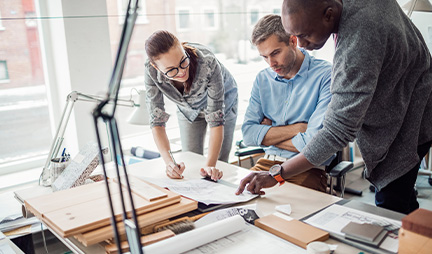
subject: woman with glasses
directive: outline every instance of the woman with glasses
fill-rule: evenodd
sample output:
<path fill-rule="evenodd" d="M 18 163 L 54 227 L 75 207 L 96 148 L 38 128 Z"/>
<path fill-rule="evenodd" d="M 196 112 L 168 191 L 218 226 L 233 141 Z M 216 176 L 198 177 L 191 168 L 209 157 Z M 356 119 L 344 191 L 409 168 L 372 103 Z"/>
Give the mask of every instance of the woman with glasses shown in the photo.
<path fill-rule="evenodd" d="M 145 44 L 145 48 L 148 58 L 146 65 L 145 81 L 147 98 L 147 107 L 149 111 L 153 136 L 156 144 L 166 165 L 166 175 L 171 178 L 181 178 L 185 167 L 183 162 L 177 164 L 171 154 L 169 141 L 166 133 L 165 126 L 169 116 L 165 111 L 163 95 L 177 105 L 177 114 L 183 151 L 191 151 L 202 155 L 207 125 L 209 126 L 210 134 L 207 158 L 200 171 L 200 175 L 216 180 L 220 179 L 224 173 L 215 167 L 218 159 L 227 162 L 232 144 L 235 125 L 237 117 L 238 92 L 235 80 L 226 68 L 219 62 L 211 51 L 202 45 L 193 43 L 181 43 L 174 35 L 167 31 L 157 31 L 148 38 Z"/>

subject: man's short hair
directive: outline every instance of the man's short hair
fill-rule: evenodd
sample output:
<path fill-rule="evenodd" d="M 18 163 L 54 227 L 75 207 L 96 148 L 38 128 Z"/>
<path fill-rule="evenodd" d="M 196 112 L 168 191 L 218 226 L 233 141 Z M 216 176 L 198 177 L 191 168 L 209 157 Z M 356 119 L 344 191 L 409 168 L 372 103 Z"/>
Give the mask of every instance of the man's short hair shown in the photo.
<path fill-rule="evenodd" d="M 260 19 L 255 26 L 252 32 L 251 38 L 252 42 L 255 46 L 263 42 L 273 35 L 273 34 L 277 36 L 280 42 L 284 42 L 288 45 L 289 44 L 290 34 L 286 33 L 282 24 L 281 16 L 273 14 L 269 14 Z"/>
<path fill-rule="evenodd" d="M 313 9 L 314 11 L 314 7 L 320 6 L 320 4 L 328 4 L 334 2 L 333 0 L 284 0 L 282 6 L 282 15 L 288 15 L 295 14 L 301 12 L 305 12 L 310 13 Z"/>

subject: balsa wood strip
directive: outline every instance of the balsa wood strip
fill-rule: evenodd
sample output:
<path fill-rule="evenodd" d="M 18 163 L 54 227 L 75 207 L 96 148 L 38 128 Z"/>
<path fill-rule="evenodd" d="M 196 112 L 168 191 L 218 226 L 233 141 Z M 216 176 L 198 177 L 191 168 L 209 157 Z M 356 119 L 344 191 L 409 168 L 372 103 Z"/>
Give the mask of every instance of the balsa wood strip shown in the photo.
<path fill-rule="evenodd" d="M 50 225 L 55 229 L 57 233 L 63 237 L 68 237 L 83 232 L 110 225 L 110 221 L 111 215 L 108 200 L 106 193 L 106 187 L 104 182 L 99 182 L 81 186 L 67 190 L 61 191 L 30 199 L 25 203 L 29 206 L 29 210 L 44 222 Z M 157 188 L 165 197 L 157 199 L 153 201 L 149 201 L 134 193 L 132 194 L 137 215 L 146 213 L 180 202 L 182 196 L 155 185 L 151 185 L 151 188 Z M 114 205 L 114 210 L 118 221 L 122 220 L 122 213 L 119 189 L 118 183 L 110 182 L 111 192 Z M 133 189 L 143 185 L 147 188 L 149 184 L 135 177 Z M 126 204 L 126 210 L 130 210 L 129 198 L 126 192 L 124 193 Z"/>
<path fill-rule="evenodd" d="M 44 219 L 59 228 L 59 234 L 64 237 L 68 237 L 72 235 L 108 225 L 110 224 L 111 213 L 109 207 L 108 199 L 106 198 L 99 199 L 87 202 L 68 207 L 44 214 Z M 180 202 L 180 195 L 170 195 L 170 197 L 151 202 L 148 201 L 133 193 L 133 197 L 136 209 L 137 215 L 149 212 Z M 114 203 L 114 210 L 116 214 L 116 219 L 120 221 L 122 218 L 122 210 L 120 200 L 120 194 L 118 193 L 112 196 Z M 127 210 L 130 210 L 129 202 L 127 202 Z"/>
<path fill-rule="evenodd" d="M 138 195 L 148 201 L 154 201 L 161 198 L 167 197 L 167 193 L 163 191 L 161 191 L 159 187 L 150 183 L 148 183 L 136 177 L 132 176 L 130 177 L 129 178 L 129 183 L 131 187 L 133 193 L 137 194 Z M 122 179 L 122 185 L 126 188 L 127 184 L 125 179 L 123 177 Z M 115 178 L 114 181 L 118 183 L 118 178 Z"/>
<path fill-rule="evenodd" d="M 181 214 L 197 209 L 197 203 L 196 201 L 185 198 L 182 197 L 180 203 L 175 204 L 138 216 L 139 227 L 142 228 Z M 112 238 L 113 238 L 113 230 L 111 226 L 108 226 L 93 230 L 83 233 L 75 235 L 75 238 L 82 242 L 86 246 L 92 245 L 106 240 Z M 118 223 L 120 234 L 124 234 L 124 228 L 123 223 Z"/>
<path fill-rule="evenodd" d="M 98 182 L 85 185 L 70 189 L 47 194 L 25 200 L 26 207 L 29 210 L 39 218 L 43 218 L 43 214 L 63 208 L 73 206 L 85 202 L 97 199 L 106 198 L 107 197 L 105 183 L 103 182 Z M 112 194 L 118 193 L 120 189 L 116 188 L 112 188 Z"/>

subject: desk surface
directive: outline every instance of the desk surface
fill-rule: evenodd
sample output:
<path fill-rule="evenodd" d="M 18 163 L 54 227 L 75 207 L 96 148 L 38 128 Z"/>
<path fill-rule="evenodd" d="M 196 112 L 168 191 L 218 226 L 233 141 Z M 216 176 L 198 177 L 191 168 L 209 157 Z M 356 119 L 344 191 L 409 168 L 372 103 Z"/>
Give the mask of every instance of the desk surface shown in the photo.
<path fill-rule="evenodd" d="M 256 204 L 257 208 L 264 216 L 275 212 L 275 206 L 282 204 L 291 204 L 292 210 L 291 217 L 298 219 L 305 217 L 325 207 L 341 200 L 340 198 L 289 183 L 280 186 L 276 185 L 275 187 L 269 189 L 265 189 L 265 195 L 249 202 L 248 204 Z M 128 174 L 140 177 L 150 177 L 157 178 L 166 177 L 165 172 L 165 165 L 162 158 L 151 160 L 138 163 L 127 166 Z M 204 156 L 188 152 L 182 152 L 180 153 L 175 153 L 174 156 L 177 162 L 184 162 L 186 166 L 184 177 L 187 179 L 201 178 L 199 171 L 205 160 Z M 224 180 L 238 185 L 241 179 L 246 176 L 250 171 L 224 162 L 218 162 L 216 167 L 222 170 L 224 174 L 223 178 Z M 94 245 L 86 248 L 73 238 L 61 239 L 63 238 L 57 237 L 61 240 L 76 253 L 104 253 L 104 248 L 99 245 Z M 339 242 L 330 238 L 327 242 L 331 244 L 338 244 L 338 248 L 334 253 L 359 253 L 358 249 Z M 114 178 L 115 174 L 112 170 L 108 170 L 108 175 Z"/>

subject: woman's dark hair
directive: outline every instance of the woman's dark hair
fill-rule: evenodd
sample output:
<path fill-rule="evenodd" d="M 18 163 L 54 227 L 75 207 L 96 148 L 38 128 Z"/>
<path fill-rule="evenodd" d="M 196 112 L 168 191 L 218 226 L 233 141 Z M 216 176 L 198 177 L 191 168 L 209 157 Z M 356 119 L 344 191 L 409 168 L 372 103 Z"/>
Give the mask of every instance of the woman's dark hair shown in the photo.
<path fill-rule="evenodd" d="M 169 32 L 164 30 L 160 30 L 155 32 L 147 39 L 145 43 L 145 47 L 146 53 L 151 63 L 156 66 L 155 62 L 161 54 L 167 53 L 172 47 L 178 45 L 180 43 L 176 36 Z M 185 84 L 184 89 L 187 94 L 190 90 L 191 86 L 196 73 L 197 65 L 197 57 L 196 49 L 190 46 L 186 45 L 186 43 L 182 43 L 181 45 L 190 57 L 189 77 Z"/>

